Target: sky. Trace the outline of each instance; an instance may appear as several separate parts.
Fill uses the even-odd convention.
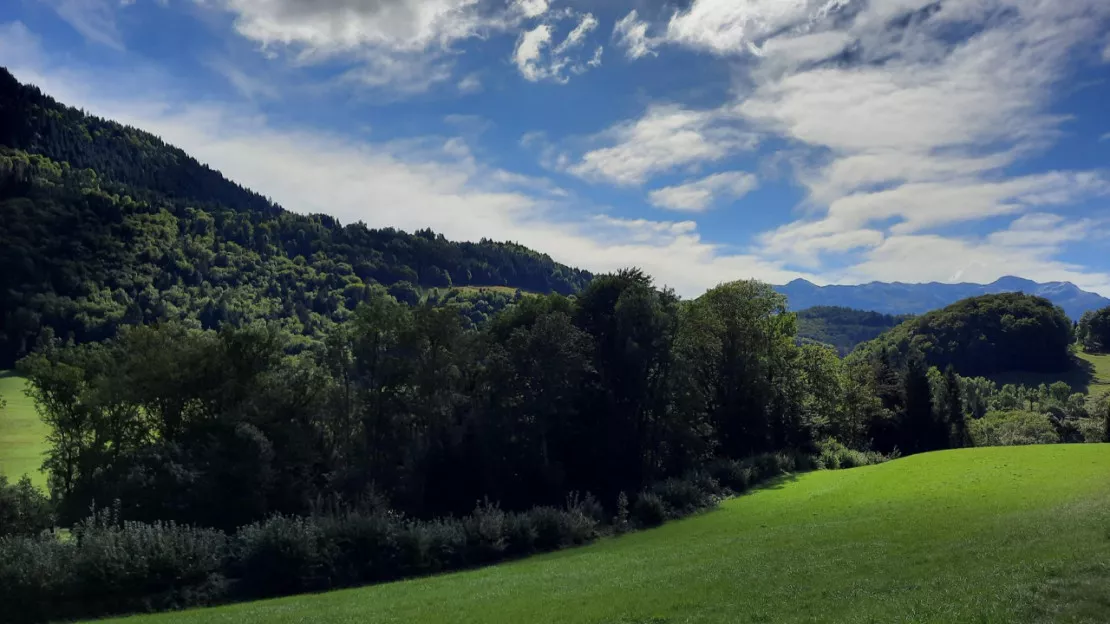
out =
[[[0,65],[66,103],[152,132],[290,210],[409,230],[428,227],[455,240],[511,240],[547,253],[560,262],[599,273],[637,265],[686,297],[722,282],[752,278],[780,284],[799,277],[821,284],[879,281],[989,282],[1004,275],[1067,282],[1110,297],[1110,1],[1097,0],[9,0],[0,4]]]

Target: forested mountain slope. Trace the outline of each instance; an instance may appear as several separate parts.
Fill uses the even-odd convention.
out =
[[[836,306],[815,306],[797,311],[798,336],[802,339],[834,346],[842,356],[848,353],[861,343],[874,339],[884,332],[909,319],[911,315],[891,315]]]
[[[556,263],[550,257],[509,242],[451,242],[427,229],[411,234],[390,229],[371,229],[360,223],[343,225],[327,215],[297,215],[238,185],[151,134],[95,117],[58,103],[34,87],[20,84],[8,71],[0,67],[0,224],[0,368],[10,365],[32,347],[43,327],[51,327],[59,337],[85,341],[113,336],[121,325],[177,319],[208,328],[260,319],[278,322],[294,334],[316,336],[322,326],[347,317],[375,284],[390,286],[397,299],[415,301],[421,288],[461,285],[506,286],[530,291],[574,294],[593,278],[589,273]],[[472,320],[484,316],[482,309],[467,314]]]

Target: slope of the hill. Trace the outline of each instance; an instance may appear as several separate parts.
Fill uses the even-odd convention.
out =
[[[818,286],[805,280],[795,280],[785,285],[775,287],[777,291],[788,296],[792,309],[799,310],[815,306],[836,306],[875,311],[886,314],[920,314],[943,307],[965,298],[989,294],[1016,292],[1043,297],[1062,307],[1069,318],[1078,320],[1084,312],[1110,305],[1110,299],[1094,293],[1082,290],[1068,282],[1039,283],[1016,277],[1004,277],[990,284],[948,284],[935,282],[922,284],[872,282],[867,284]]]
[[[797,329],[799,338],[834,346],[843,356],[862,343],[871,340],[908,319],[908,315],[888,315],[875,312],[832,306],[816,306],[797,311]]]
[[[9,371],[0,371],[0,399],[4,404],[0,409],[0,474],[7,476],[13,482],[26,474],[37,485],[46,486],[46,475],[40,470],[47,445],[48,428],[40,419],[31,400],[24,393],[26,380]]]
[[[1110,450],[1104,444],[970,449],[923,454],[872,467],[801,475],[795,480],[723,503],[722,509],[656,529],[573,550],[479,570],[367,588],[122,620],[134,624],[198,624],[272,622],[587,622],[591,623],[748,622],[1099,622],[1110,607],[1104,589],[1110,581]]]
[[[1075,364],[1069,349],[1073,342],[1072,326],[1062,309],[1043,298],[1023,294],[1007,293],[969,298],[909,320],[860,347],[856,352],[898,354],[905,355],[918,350],[930,365],[943,369],[951,364],[963,376],[987,376],[1007,371],[1023,371],[1053,373],[1069,371]]]
[[[94,341],[113,334],[119,325],[181,318],[208,327],[260,319],[282,322],[291,332],[313,336],[322,325],[344,318],[374,284],[397,287],[402,295],[417,289],[459,285],[502,286],[537,292],[576,293],[592,275],[554,262],[550,257],[512,243],[449,241],[427,229],[411,234],[390,229],[374,230],[359,224],[343,225],[325,215],[297,215],[234,183],[149,133],[91,116],[58,103],[0,68],[0,224],[0,368],[9,365],[31,347],[44,326],[63,337]]]

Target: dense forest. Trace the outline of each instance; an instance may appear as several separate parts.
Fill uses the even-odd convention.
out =
[[[0,231],[0,357],[0,368],[9,367],[33,345],[42,327],[52,327],[58,337],[83,342],[113,337],[121,326],[168,320],[182,321],[206,329],[258,320],[277,322],[294,335],[318,337],[323,327],[348,318],[374,284],[389,286],[394,297],[415,304],[429,290],[469,285],[504,286],[533,292],[574,294],[592,278],[589,273],[557,264],[549,257],[511,243],[455,243],[427,229],[411,234],[390,229],[375,230],[358,223],[342,225],[329,216],[294,214],[237,185],[150,134],[65,107],[0,68]],[[440,298],[457,302],[470,322],[482,322],[514,297],[493,290],[447,293]]]
[[[874,352],[889,349],[901,352],[919,351],[928,365],[943,368],[953,366],[961,375],[983,376],[1005,371],[1062,372],[1075,366],[1070,349],[1075,339],[1072,323],[1060,308],[1044,298],[1014,293],[973,297],[907,321],[860,348]]]
[[[1102,309],[1085,313],[1077,325],[1077,338],[1079,342],[1088,352],[1097,353],[1110,352],[1110,306]]]
[[[800,339],[833,346],[843,355],[849,354],[858,344],[872,340],[884,332],[910,319],[912,315],[890,315],[874,312],[834,306],[817,306],[797,311],[798,335]]]
[[[750,280],[721,284],[694,300],[683,300],[635,268],[593,277],[510,243],[453,244],[427,230],[412,235],[286,212],[148,135],[68,109],[3,75],[0,162],[0,304],[6,361],[16,360],[50,433],[45,461],[50,493],[0,479],[0,600],[14,621],[73,619],[327,589],[459,569],[586,542],[603,532],[653,526],[790,471],[858,466],[903,454],[979,444],[1101,440],[1110,426],[1110,406],[1092,408],[1065,385],[1036,388],[1000,387],[978,376],[1007,365],[1052,368],[1070,360],[1071,325],[1044,299],[1014,295],[980,297],[908,321],[842,358],[833,347],[799,339],[798,318],[771,286]],[[64,539],[47,531],[57,525],[71,530]]]

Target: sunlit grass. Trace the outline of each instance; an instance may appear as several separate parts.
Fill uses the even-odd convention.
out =
[[[0,398],[6,399],[6,408],[0,410],[0,474],[7,475],[12,482],[26,473],[36,485],[46,487],[46,477],[40,470],[46,446],[47,427],[40,419],[31,400],[24,394],[25,380],[7,371],[0,371]]]
[[[129,619],[130,624],[357,622],[929,622],[1102,621],[1110,606],[1110,445],[1071,445],[956,450],[915,456],[880,465],[844,471],[810,473],[723,504],[721,509],[654,530],[603,541],[591,546],[478,570],[359,589]]]

